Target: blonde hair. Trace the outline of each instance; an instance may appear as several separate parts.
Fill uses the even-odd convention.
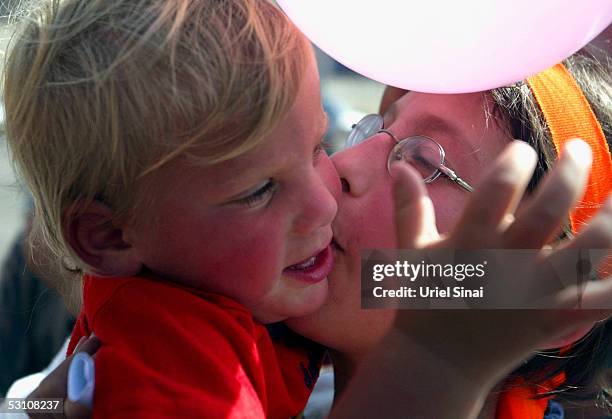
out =
[[[63,235],[62,218],[73,203],[101,201],[114,211],[116,217],[127,217],[136,204],[136,188],[142,178],[179,155],[195,156],[206,165],[234,158],[255,147],[275,126],[294,101],[309,53],[308,42],[276,7],[266,0],[50,0],[25,21],[8,57],[4,82],[7,138],[18,169],[32,191],[36,206],[36,229],[57,256],[74,256]]]

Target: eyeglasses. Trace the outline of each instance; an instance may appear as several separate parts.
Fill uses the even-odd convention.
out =
[[[346,141],[346,147],[352,147],[379,133],[386,133],[394,140],[396,144],[389,154],[387,162],[387,168],[389,172],[392,164],[402,161],[410,165],[420,173],[425,183],[431,183],[442,174],[462,188],[470,193],[474,189],[451,169],[445,165],[445,152],[442,146],[432,138],[420,135],[408,137],[400,141],[389,131],[383,128],[383,116],[376,114],[369,114],[362,118],[357,124],[353,125]]]

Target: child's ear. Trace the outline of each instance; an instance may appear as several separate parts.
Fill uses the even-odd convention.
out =
[[[64,214],[64,233],[69,244],[82,261],[88,265],[93,274],[103,276],[130,276],[138,274],[142,268],[142,264],[135,249],[126,241],[123,228],[115,224],[112,210],[102,203],[95,201],[86,205],[81,202],[74,203]]]

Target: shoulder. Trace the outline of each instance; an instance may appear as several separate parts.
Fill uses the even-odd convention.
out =
[[[142,278],[89,278],[84,294],[86,317],[89,327],[102,342],[120,351],[133,352],[144,359],[148,356],[155,358],[183,354],[194,359],[207,353],[216,360],[221,353],[225,359],[234,358],[247,362],[252,356],[254,345],[267,347],[269,337],[264,327],[256,322],[249,311],[237,302],[221,296],[197,291],[164,282]]]
[[[248,311],[234,301],[219,296],[203,293],[166,283],[139,278],[118,279],[100,279],[101,286],[89,282],[88,291],[98,296],[97,306],[90,324],[103,345],[96,355],[96,398],[99,407],[117,412],[117,407],[126,410],[148,406],[166,414],[181,405],[209,417],[210,412],[229,412],[237,406],[248,411],[262,412],[263,386],[259,371],[264,368],[255,349],[263,326],[257,325]]]
[[[176,284],[151,278],[136,277],[118,278],[102,278],[87,276],[85,280],[84,291],[84,302],[87,319],[95,329],[95,324],[104,319],[115,318],[120,315],[126,320],[133,318],[153,321],[157,323],[161,322],[167,317],[189,319],[197,324],[209,319],[215,319],[215,322],[223,321],[234,322],[246,329],[252,329],[255,325],[252,315],[245,307],[233,300],[219,295],[181,286]]]

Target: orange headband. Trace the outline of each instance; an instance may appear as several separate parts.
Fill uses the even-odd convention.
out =
[[[598,210],[612,191],[612,162],[608,145],[601,127],[582,91],[574,79],[562,63],[550,68],[527,79],[528,84],[543,114],[550,131],[558,155],[564,143],[569,139],[580,138],[590,145],[593,157],[593,163],[586,190],[576,209],[570,215],[571,228],[575,234]]]

